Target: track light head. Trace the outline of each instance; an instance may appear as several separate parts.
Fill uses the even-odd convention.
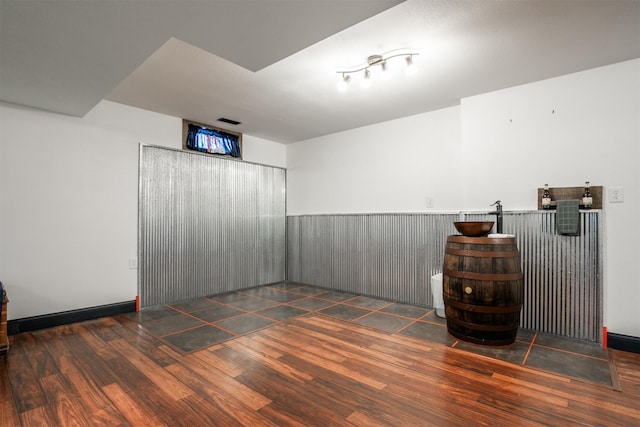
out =
[[[337,86],[338,86],[338,90],[342,92],[346,91],[351,80],[351,79],[350,75],[343,73],[342,78],[338,81]]]

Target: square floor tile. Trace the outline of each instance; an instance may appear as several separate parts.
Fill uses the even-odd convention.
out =
[[[421,318],[420,319],[420,320],[438,324],[439,325],[447,326],[446,325],[446,319],[441,317],[437,316],[436,311],[435,309],[431,309],[429,313]]]
[[[281,292],[281,291],[277,293],[279,294],[273,294],[269,296],[265,296],[264,298],[266,298],[279,302],[291,302],[306,297],[303,295],[296,294],[292,292]]]
[[[282,321],[288,319],[306,314],[308,311],[284,305],[281,305],[262,310],[258,312],[260,315],[268,317],[273,319]]]
[[[525,365],[543,370],[557,373],[611,386],[612,384],[608,360],[602,360],[590,357],[544,347],[539,347],[534,345],[530,352]]]
[[[299,287],[303,286],[305,286],[300,284],[288,282],[280,282],[280,283],[269,285],[267,286],[269,287],[281,289],[285,289],[287,290],[299,288]]]
[[[345,320],[352,320],[364,316],[372,311],[340,304],[319,311],[320,313]]]
[[[550,347],[569,351],[575,353],[606,359],[609,357],[606,349],[602,348],[599,344],[582,341],[565,337],[561,337],[546,333],[538,333],[533,344],[536,345]]]
[[[399,332],[400,334],[426,340],[431,341],[450,346],[454,343],[457,339],[448,334],[446,327],[440,325],[418,321]]]
[[[356,294],[338,291],[328,291],[320,296],[321,298],[328,299],[334,301],[343,301],[347,300],[356,296]]]
[[[245,295],[241,293],[237,292],[230,292],[228,293],[218,294],[209,296],[210,299],[224,303],[230,303],[240,301],[244,301],[251,298],[251,296]]]
[[[226,340],[231,338],[234,336],[218,328],[208,325],[203,326],[167,336],[163,339],[184,352],[192,352]]]
[[[213,322],[239,315],[246,313],[227,305],[217,304],[213,307],[205,310],[202,310],[192,313],[192,315],[207,322]]]
[[[141,324],[147,322],[164,318],[181,315],[179,312],[168,307],[163,305],[144,309],[136,313],[128,313],[127,317],[136,322]]]
[[[151,333],[155,335],[160,336],[203,325],[203,322],[190,316],[180,314],[176,316],[173,315],[142,323],[143,328],[147,329]]]
[[[393,304],[393,302],[364,296],[359,296],[348,301],[348,304],[366,308],[377,309],[388,306]]]
[[[532,342],[536,334],[536,332],[528,329],[519,328],[517,333],[516,340],[528,343]]]
[[[239,316],[216,322],[216,325],[220,326],[220,327],[237,334],[245,334],[266,327],[275,323],[274,321],[252,314],[244,314]]]
[[[248,311],[255,311],[276,305],[279,303],[276,301],[259,297],[246,296],[242,299],[238,299],[234,301],[228,302],[228,304],[242,309]]]
[[[416,319],[421,317],[428,313],[432,309],[400,303],[394,303],[390,305],[381,309],[381,312],[397,314],[402,316],[411,318]]]
[[[374,312],[366,316],[356,320],[357,323],[369,326],[389,332],[393,333],[412,322],[412,320],[379,312]]]
[[[244,295],[258,296],[263,298],[267,298],[270,296],[277,296],[284,293],[284,290],[280,290],[276,288],[270,287],[259,287],[257,288],[253,288],[240,291],[238,292]]]
[[[290,292],[303,295],[315,295],[315,296],[323,294],[330,292],[326,289],[309,286],[302,286],[294,289],[291,289]]]
[[[475,354],[483,355],[497,359],[519,364],[523,362],[529,348],[529,344],[521,343],[516,341],[514,344],[507,346],[488,346],[478,345],[460,340],[455,348],[465,350]]]
[[[294,301],[289,304],[305,309],[312,310],[318,310],[335,304],[335,302],[316,298],[310,297],[312,298],[306,298]]]
[[[213,306],[217,305],[217,303],[213,301],[206,298],[199,298],[199,299],[187,301],[178,302],[178,303],[169,304],[169,306],[180,311],[187,312],[191,312],[212,307]]]

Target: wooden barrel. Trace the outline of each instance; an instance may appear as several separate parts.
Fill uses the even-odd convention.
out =
[[[459,339],[478,344],[499,346],[512,344],[516,337],[523,300],[523,278],[518,248],[514,237],[491,238],[485,237],[468,237],[457,235],[447,237],[443,267],[443,294],[448,332]]]

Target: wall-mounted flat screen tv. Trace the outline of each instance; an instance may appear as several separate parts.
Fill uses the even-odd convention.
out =
[[[241,134],[231,132],[216,128],[211,126],[203,125],[192,122],[185,121],[183,125],[183,148],[196,151],[223,156],[229,156],[235,158],[241,159],[242,155]]]

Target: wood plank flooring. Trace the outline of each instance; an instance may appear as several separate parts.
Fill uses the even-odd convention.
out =
[[[184,356],[150,335],[126,314],[13,336],[6,360],[0,360],[0,426],[303,426],[354,425],[358,426],[543,425],[592,425],[623,426],[640,425],[640,355],[612,350],[611,355],[622,391],[474,354],[421,339],[382,331],[313,312]]]

